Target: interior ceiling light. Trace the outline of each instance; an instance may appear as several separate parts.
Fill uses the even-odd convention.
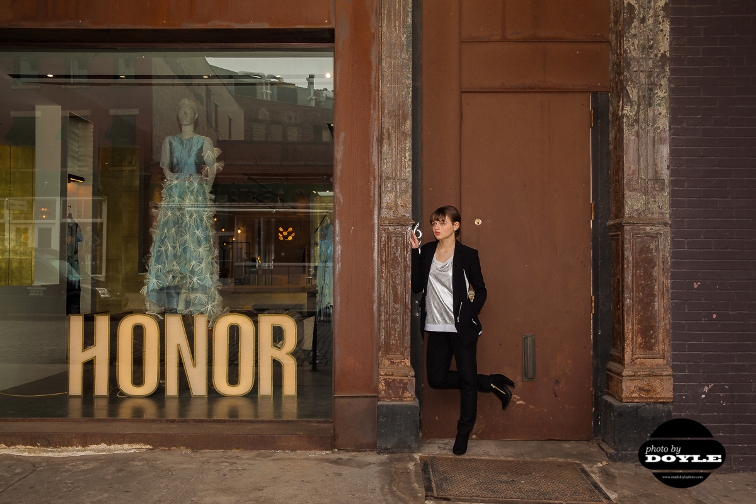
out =
[[[288,228],[289,229],[285,230],[281,227],[279,227],[278,237],[280,241],[291,241],[295,235],[293,231],[292,227],[288,227]]]

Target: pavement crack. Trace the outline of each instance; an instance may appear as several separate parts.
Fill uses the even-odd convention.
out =
[[[192,477],[189,481],[183,488],[176,498],[172,502],[171,504],[175,504],[179,502],[183,502],[181,499],[188,489],[193,486],[195,480],[202,472],[203,467],[208,463],[206,459],[197,469]]]
[[[393,497],[400,499],[404,503],[422,502],[424,499],[424,488],[421,489],[417,481],[421,481],[422,475],[419,469],[419,465],[416,458],[408,461],[400,459],[391,461],[389,465],[390,478],[389,483]]]
[[[35,472],[38,468],[36,465],[32,465],[32,466],[31,470],[14,481],[4,487],[4,488],[0,489],[0,495],[10,488],[26,478]]]

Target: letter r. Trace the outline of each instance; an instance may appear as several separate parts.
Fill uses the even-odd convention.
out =
[[[259,352],[260,379],[258,392],[260,396],[273,396],[273,369],[272,360],[278,360],[282,365],[282,396],[297,396],[296,376],[297,372],[297,360],[290,354],[297,346],[297,329],[296,322],[290,317],[286,315],[278,315],[260,314],[258,318],[260,347]],[[282,328],[283,336],[283,344],[279,347],[273,343],[273,326],[278,326]]]

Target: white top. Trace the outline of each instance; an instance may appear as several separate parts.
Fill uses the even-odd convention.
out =
[[[434,254],[430,271],[426,295],[426,312],[425,331],[434,332],[457,332],[454,322],[453,307],[452,273],[453,265],[453,255],[443,263],[437,260]]]

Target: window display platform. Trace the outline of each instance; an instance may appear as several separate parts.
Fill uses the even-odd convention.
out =
[[[209,388],[207,397],[191,397],[186,381],[180,382],[180,397],[165,397],[162,379],[157,391],[149,397],[126,397],[119,390],[115,382],[116,368],[111,365],[110,376],[110,393],[108,397],[95,397],[91,394],[93,374],[90,366],[84,373],[84,395],[80,397],[69,396],[66,391],[68,380],[66,371],[0,392],[0,415],[4,418],[26,418],[30,419],[55,418],[204,420],[330,420],[332,416],[332,373],[330,367],[313,371],[307,366],[299,366],[297,373],[298,396],[282,396],[280,387],[276,386],[272,397],[258,397],[256,387],[244,397],[226,397]],[[280,367],[274,367],[274,384],[280,384]],[[231,379],[235,379],[236,369],[232,366],[229,370]],[[135,367],[135,375],[140,376],[142,370]]]
[[[190,397],[188,389],[182,387],[180,396],[165,398],[162,386],[150,397],[123,397],[113,382],[109,397],[94,397],[90,394],[72,398],[66,394],[33,396],[35,391],[50,391],[53,384],[65,389],[68,374],[62,373],[0,392],[0,444],[32,446],[82,446],[102,444],[139,444],[165,448],[283,450],[331,450],[333,445],[332,404],[332,373],[330,367],[314,371],[302,366],[297,372],[299,396],[283,397],[277,389],[272,397],[258,397],[256,388],[244,397],[225,397],[210,389],[207,397]],[[85,391],[91,390],[92,370],[85,372]],[[275,372],[274,383],[280,380],[280,372]],[[28,397],[15,397],[8,394],[23,395]],[[111,377],[116,376],[112,366]]]
[[[93,366],[91,362],[83,364],[83,397],[69,397],[65,339],[60,334],[65,326],[60,322],[51,323],[42,330],[30,332],[27,337],[0,339],[0,413],[3,418],[118,418],[183,419],[299,420],[304,419],[328,420],[332,418],[332,373],[333,337],[331,322],[317,321],[317,340],[312,339],[314,327],[306,328],[302,316],[297,323],[299,343],[293,354],[297,360],[297,397],[281,396],[281,367],[276,361],[273,365],[274,396],[258,399],[256,386],[244,397],[224,397],[208,386],[208,397],[192,397],[183,371],[179,371],[179,398],[166,398],[164,387],[164,358],[162,346],[160,359],[161,381],[156,392],[147,398],[126,397],[119,391],[116,379],[116,333],[122,314],[111,316],[109,397],[93,397]],[[134,375],[137,382],[142,379],[142,337],[134,340]],[[234,384],[238,378],[236,359],[232,358],[229,364],[229,381]],[[91,322],[86,324],[85,346],[93,344],[93,326]],[[229,353],[232,357],[238,355],[238,337],[230,337]],[[193,338],[192,319],[186,315],[184,322],[191,342]],[[317,371],[312,370],[312,345],[317,346]],[[35,364],[32,359],[41,357],[50,364]],[[208,384],[212,384],[212,366],[208,365]],[[164,334],[164,320],[159,320],[160,330]],[[280,337],[280,332],[276,327],[273,338]],[[252,318],[257,315],[247,312]]]

